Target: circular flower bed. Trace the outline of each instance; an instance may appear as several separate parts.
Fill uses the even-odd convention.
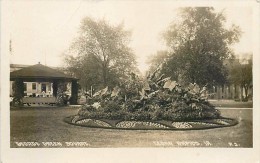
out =
[[[177,130],[214,128],[231,126],[237,124],[236,120],[221,117],[219,111],[212,105],[207,100],[208,95],[206,86],[201,87],[195,83],[187,83],[183,86],[160,73],[159,69],[148,75],[147,78],[141,81],[133,74],[130,75],[128,80],[113,88],[107,87],[87,96],[87,104],[83,105],[76,116],[65,118],[65,121],[71,124],[90,127],[116,128],[119,129],[172,129]]]
[[[216,128],[233,126],[237,124],[238,123],[236,120],[232,119],[225,118],[213,119],[204,120],[190,121],[183,122],[177,121],[166,121],[164,120],[151,122],[153,121],[139,121],[131,120],[133,121],[121,120],[117,120],[101,119],[97,120],[97,119],[84,118],[76,115],[77,116],[65,117],[64,121],[70,124],[87,127],[107,128],[116,129],[125,129],[144,130],[148,130],[146,129],[155,130],[186,130],[191,129],[189,130],[205,129]]]

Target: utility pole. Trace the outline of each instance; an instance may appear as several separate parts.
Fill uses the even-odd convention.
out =
[[[13,44],[12,40],[12,36],[10,32],[9,48],[10,60],[10,64],[12,64],[12,59],[13,51],[13,47],[12,42]]]

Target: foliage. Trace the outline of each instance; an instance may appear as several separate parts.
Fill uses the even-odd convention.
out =
[[[60,81],[57,85],[57,105],[62,106],[67,104],[68,98],[66,96],[65,92],[67,89],[67,84],[63,82]]]
[[[14,99],[13,97],[12,103],[13,105],[17,105],[19,106],[23,105],[22,99],[24,95],[24,85],[23,80],[19,79],[17,79],[13,82],[13,86],[12,86],[14,94]]]
[[[210,118],[216,118],[220,116],[219,112],[210,104],[207,101],[206,87],[201,88],[196,84],[191,84],[186,88],[183,87],[175,81],[173,81],[168,77],[165,78],[164,75],[159,75],[160,73],[159,69],[148,75],[147,79],[141,82],[135,76],[134,80],[130,79],[128,84],[115,87],[111,92],[107,87],[95,93],[93,97],[89,97],[88,104],[82,106],[78,114],[87,118],[110,119],[139,120],[181,120],[201,119]]]
[[[230,82],[236,85],[238,85],[245,90],[245,95],[244,100],[248,100],[249,96],[248,91],[249,89],[252,85],[253,80],[252,75],[252,58],[248,59],[250,60],[245,60],[245,59],[241,62],[232,63],[232,66],[230,68],[230,76],[229,78]],[[245,63],[246,62],[248,63]]]
[[[239,27],[234,25],[229,29],[224,28],[225,18],[223,13],[216,13],[212,7],[197,7],[193,8],[187,7],[189,8],[183,8],[180,13],[179,21],[175,20],[162,35],[168,48],[168,55],[161,55],[162,59],[155,59],[154,61],[158,60],[158,62],[152,62],[153,64],[160,63],[163,59],[162,72],[163,73],[182,84],[192,83],[196,83],[201,86],[208,84],[209,85],[222,84],[226,83],[227,71],[223,64],[224,60],[233,56],[233,53],[230,45],[238,41],[241,33]]]
[[[149,64],[150,65],[149,70],[151,71],[155,71],[158,67],[159,66],[163,65],[161,64],[164,63],[169,56],[169,53],[166,51],[157,51],[156,54],[155,54],[150,57],[149,58],[147,62],[147,64]]]
[[[91,86],[97,89],[107,86],[111,87],[117,85],[121,80],[126,78],[126,74],[133,72],[137,72],[135,56],[129,46],[128,46],[130,38],[130,32],[124,30],[123,24],[115,26],[111,25],[107,21],[103,20],[95,20],[87,17],[82,20],[80,28],[79,35],[73,43],[70,48],[65,58],[66,70],[73,75],[80,79],[80,84],[85,90],[89,90]]]

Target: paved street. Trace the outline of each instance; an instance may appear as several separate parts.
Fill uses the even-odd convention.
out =
[[[229,109],[225,108],[219,109],[224,117],[235,118],[240,121],[237,126],[223,128],[203,130],[178,131],[148,130],[144,131],[140,130],[118,130],[94,128],[90,128],[70,125],[62,121],[64,117],[76,114],[79,108],[41,107],[29,107],[27,108],[12,108],[10,112],[11,114],[11,147],[29,147],[33,147],[29,142],[34,142],[38,143],[39,147],[48,147],[52,146],[61,147],[187,147],[252,147],[252,108],[245,108]],[[45,142],[57,142],[55,143],[49,144]],[[77,142],[84,142],[78,145]],[[27,143],[22,144],[20,142],[27,142]]]

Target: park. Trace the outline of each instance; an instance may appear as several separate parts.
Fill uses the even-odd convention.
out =
[[[222,102],[223,107],[220,109],[222,116],[233,118],[239,120],[237,126],[203,130],[172,131],[162,130],[118,130],[114,129],[92,128],[71,125],[63,121],[64,117],[77,114],[79,108],[65,107],[37,107],[11,108],[10,115],[11,113],[11,148],[26,148],[25,146],[19,146],[15,143],[24,142],[38,142],[40,146],[27,146],[27,148],[39,147],[44,148],[50,148],[53,146],[44,146],[41,142],[58,142],[62,143],[62,146],[56,146],[60,148],[68,148],[72,147],[81,148],[91,148],[130,147],[130,148],[137,147],[153,147],[155,148],[160,147],[210,147],[214,148],[218,147],[227,148],[251,148],[253,144],[252,139],[253,135],[252,120],[252,109],[248,102],[246,108],[240,108],[237,106],[232,105],[238,108],[230,108],[231,105],[229,101],[228,107],[224,107],[226,102]],[[67,146],[65,142],[84,142],[88,144],[84,146]],[[199,144],[191,144],[193,142],[201,143]],[[204,143],[209,142],[209,146]],[[184,144],[185,142],[190,144]]]
[[[239,147],[253,148],[252,109],[253,103],[252,56],[250,52],[243,54],[244,58],[239,58],[231,46],[239,42],[242,32],[239,26],[234,24],[228,28],[225,25],[226,21],[225,16],[222,12],[218,12],[212,7],[186,7],[179,10],[178,21],[174,21],[167,26],[161,36],[166,47],[164,50],[158,50],[146,60],[150,67],[145,71],[142,66],[137,64],[137,57],[130,45],[131,32],[125,29],[124,23],[113,25],[106,19],[97,19],[87,16],[81,20],[78,34],[63,54],[64,67],[50,67],[39,63],[32,66],[25,66],[10,72],[11,92],[12,99],[10,103],[11,135],[11,147],[15,148],[24,147],[123,147]],[[79,104],[80,97],[85,97],[84,103]],[[12,53],[12,45],[10,40],[10,53]]]

